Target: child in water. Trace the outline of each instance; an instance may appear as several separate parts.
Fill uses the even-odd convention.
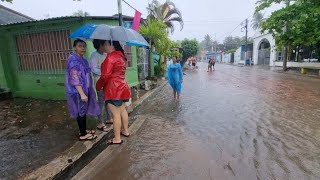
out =
[[[175,100],[179,100],[182,88],[183,77],[182,68],[180,64],[174,56],[173,61],[173,63],[168,66],[167,73],[167,77],[170,85],[173,89],[174,98]]]

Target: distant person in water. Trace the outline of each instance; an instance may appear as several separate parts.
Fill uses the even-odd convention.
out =
[[[65,88],[67,97],[67,101],[69,110],[71,117],[77,119],[78,127],[79,125],[80,135],[79,140],[92,140],[96,138],[95,131],[86,129],[86,119],[87,115],[91,116],[96,117],[100,114],[100,109],[97,103],[96,99],[96,95],[93,86],[90,67],[87,61],[84,57],[86,50],[86,43],[83,41],[78,39],[73,42],[74,53],[71,53],[67,61],[67,66],[65,80]]]
[[[174,98],[175,100],[179,100],[182,89],[183,76],[182,69],[180,64],[174,56],[173,61],[173,63],[168,67],[167,72],[167,76],[169,83],[173,90]]]
[[[208,71],[207,72],[215,70],[214,69],[215,61],[214,57],[212,57],[209,59],[208,66]]]

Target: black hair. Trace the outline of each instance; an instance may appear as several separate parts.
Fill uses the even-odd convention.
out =
[[[106,40],[94,39],[93,41],[93,45],[96,50],[97,50],[102,46],[105,44]]]
[[[73,47],[77,47],[75,46],[79,43],[84,43],[86,46],[86,42],[80,39],[76,39],[73,43]]]
[[[124,55],[126,62],[127,60],[127,59],[125,55],[124,51],[119,41],[112,41],[112,44],[116,51],[118,51],[122,52],[122,54]],[[111,46],[111,41],[110,40],[108,41]]]

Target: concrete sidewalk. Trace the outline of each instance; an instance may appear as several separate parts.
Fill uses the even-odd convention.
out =
[[[42,166],[29,174],[20,177],[20,179],[68,179],[79,171],[102,151],[107,148],[105,141],[113,136],[113,130],[107,133],[98,131],[97,133],[98,137],[95,141],[86,141],[82,142],[78,141],[73,144],[73,145],[58,156],[48,163]],[[156,88],[150,91],[145,94],[139,99],[132,103],[128,110],[130,114],[134,109],[140,105],[150,96],[160,88],[164,86],[167,83],[163,81],[159,81]],[[129,122],[129,126],[137,119],[130,116]],[[112,129],[112,126],[109,127]],[[38,155],[41,156],[41,154]]]

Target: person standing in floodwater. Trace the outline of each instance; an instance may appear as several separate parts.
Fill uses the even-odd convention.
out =
[[[169,83],[173,90],[174,98],[175,100],[179,100],[182,89],[183,76],[182,69],[180,63],[179,64],[177,60],[174,56],[173,61],[173,63],[168,67],[167,72],[167,76]]]
[[[104,92],[104,96],[105,102],[110,109],[112,113],[113,119],[114,137],[106,142],[111,145],[116,144],[122,144],[123,140],[121,139],[121,135],[126,137],[130,136],[128,129],[128,114],[125,103],[131,99],[131,94],[130,89],[125,79],[126,67],[126,59],[123,48],[118,41],[107,41],[104,45],[105,50],[108,54],[105,60],[101,66],[101,75],[96,85],[96,90],[99,91],[103,88]],[[121,131],[121,127],[123,128]]]
[[[91,71],[87,60],[83,57],[86,51],[86,43],[82,40],[76,39],[73,44],[74,49],[74,53],[71,53],[67,61],[67,66],[65,80],[65,87],[67,98],[68,107],[71,117],[77,119],[78,127],[79,125],[80,135],[79,140],[92,140],[96,138],[95,131],[86,129],[86,120],[87,115],[91,116],[96,117],[100,114],[100,109],[97,103],[91,75]]]
[[[102,40],[94,39],[93,41],[93,45],[96,50],[96,51],[91,54],[90,61],[90,65],[93,77],[94,82],[94,86],[96,84],[101,75],[101,65],[105,59],[107,55],[105,52],[104,44],[106,43],[106,40]],[[109,130],[105,124],[113,124],[111,112],[107,106],[105,106],[104,97],[104,92],[105,91],[101,90],[97,92],[98,100],[99,108],[100,106],[101,115],[98,116],[98,120],[99,124],[97,125],[97,129],[102,130],[100,131],[108,132]],[[104,111],[106,114],[106,122],[104,122],[103,117]]]
[[[215,60],[214,57],[211,57],[208,63],[208,68],[207,72],[215,70],[214,68],[215,64]]]

